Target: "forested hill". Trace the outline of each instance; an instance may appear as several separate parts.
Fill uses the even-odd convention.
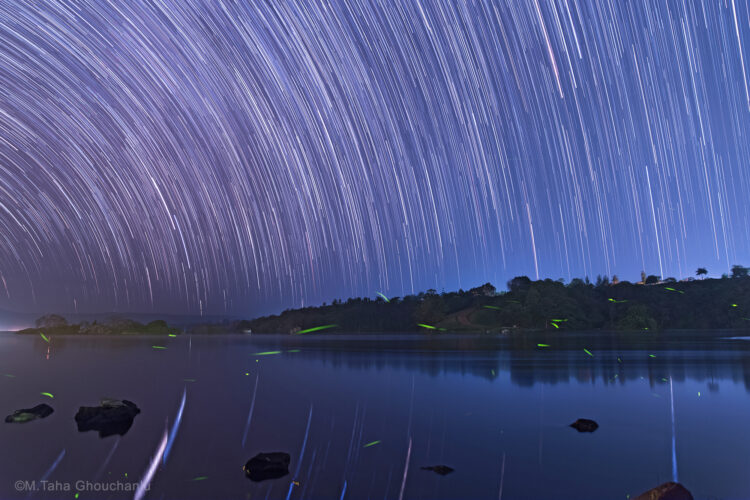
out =
[[[415,295],[385,299],[356,298],[327,305],[285,311],[279,315],[264,317],[242,322],[242,328],[258,333],[309,333],[305,330],[355,332],[410,332],[414,331],[495,332],[516,328],[522,330],[539,329],[576,330],[605,329],[630,330],[699,329],[735,329],[750,328],[750,279],[741,267],[736,277],[676,282],[672,280],[661,282],[650,276],[645,285],[626,282],[611,284],[605,279],[593,284],[576,279],[567,284],[549,279],[533,281],[526,277],[518,277],[508,282],[508,292],[499,292],[490,284],[466,291],[439,293],[433,290]]]

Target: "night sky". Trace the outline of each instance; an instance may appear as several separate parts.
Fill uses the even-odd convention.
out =
[[[351,296],[399,296],[431,288],[453,290],[492,281],[501,288],[514,275],[557,279],[606,274],[637,282],[641,272],[679,278],[693,275],[699,265],[718,276],[735,263],[750,264],[750,11],[746,1],[509,0],[505,1],[348,0],[312,1],[79,0],[3,0],[0,11],[0,308],[35,311],[138,311],[254,315]]]

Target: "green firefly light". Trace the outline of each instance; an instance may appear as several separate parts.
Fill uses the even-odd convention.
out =
[[[339,326],[335,324],[329,324],[331,325],[327,325],[315,327],[303,330],[297,332],[295,333],[299,335],[313,332],[332,328]]]

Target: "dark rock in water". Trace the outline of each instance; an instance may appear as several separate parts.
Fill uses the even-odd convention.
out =
[[[685,487],[678,483],[672,482],[667,482],[643,493],[633,500],[693,500],[693,496]]]
[[[579,419],[569,426],[574,428],[580,432],[593,432],[598,429],[598,425],[595,421],[587,419]]]
[[[103,399],[99,407],[80,407],[75,417],[79,432],[94,430],[99,432],[100,437],[105,437],[116,434],[123,435],[129,430],[133,423],[135,416],[140,413],[140,409],[132,402],[125,400],[117,400]]]
[[[270,453],[260,453],[248,461],[243,468],[247,477],[254,481],[258,482],[269,479],[276,479],[284,476],[289,473],[290,457],[289,453],[279,452],[274,452]]]
[[[46,404],[40,404],[32,408],[16,410],[13,414],[6,417],[5,420],[6,423],[23,423],[38,419],[45,418],[54,412],[53,408]]]
[[[421,467],[422,470],[426,470],[433,471],[438,474],[442,476],[449,474],[454,471],[454,469],[450,467],[443,465],[437,465],[435,466],[431,466]]]

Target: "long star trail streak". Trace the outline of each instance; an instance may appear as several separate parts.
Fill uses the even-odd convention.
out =
[[[40,482],[47,481],[50,476],[61,462],[65,455],[66,451],[64,448],[50,467],[45,473],[40,480]]]
[[[246,440],[252,419],[258,388],[259,374],[256,374],[256,380],[254,385],[253,394],[248,415],[244,429],[241,443],[243,448],[245,447]]]
[[[120,436],[118,436],[109,452],[105,458],[101,463],[94,477],[94,481],[98,481],[101,477],[105,471],[108,465],[115,453],[119,445],[120,441]]]
[[[181,423],[186,401],[186,389],[185,387],[183,394],[180,405],[173,424],[168,436],[168,440],[162,457],[162,464],[165,465],[175,440]]]
[[[673,389],[672,378],[671,375],[669,380],[670,384],[670,405],[671,427],[671,441],[672,447],[671,451],[672,467],[672,479],[674,482],[678,482],[678,471],[676,451],[675,422],[674,399],[674,394]]]
[[[307,424],[305,433],[295,471],[287,493],[286,500],[290,499],[295,483],[297,483],[299,479],[299,474],[304,456],[309,434],[311,421],[312,417],[313,407],[311,403],[309,412]]]
[[[155,453],[151,460],[149,466],[140,481],[134,495],[134,500],[142,500],[150,487],[150,484],[157,471],[167,445],[168,439],[168,431],[165,429],[164,433]]]
[[[147,311],[253,315],[380,290],[387,297],[428,289],[458,289],[523,274],[545,277],[614,273],[635,279],[641,269],[676,276],[700,265],[717,274],[750,255],[750,206],[744,199],[750,188],[750,102],[745,65],[750,38],[748,2],[624,2],[613,0],[367,2],[363,0],[244,2],[181,0],[78,0],[71,2],[8,0],[0,3],[0,242],[1,308],[47,311]]]

